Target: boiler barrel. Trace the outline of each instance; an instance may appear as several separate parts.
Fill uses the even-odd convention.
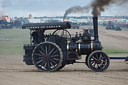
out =
[[[92,42],[88,44],[77,43],[79,44],[70,45],[72,44],[67,44],[67,50],[70,51],[77,51],[80,55],[84,55],[85,53],[85,55],[90,53],[96,50],[101,50],[102,48],[101,43],[100,42],[96,43],[94,42]]]

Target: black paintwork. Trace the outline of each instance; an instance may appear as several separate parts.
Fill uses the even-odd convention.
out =
[[[52,42],[59,46],[61,49],[63,57],[63,63],[61,64],[65,65],[68,64],[72,64],[76,62],[74,61],[80,59],[80,56],[83,55],[88,55],[92,52],[96,50],[101,50],[102,48],[101,44],[98,38],[98,28],[97,17],[95,17],[94,19],[93,17],[94,23],[94,38],[92,41],[91,38],[92,37],[89,33],[88,35],[88,31],[86,31],[82,34],[78,35],[80,36],[77,35],[77,37],[71,37],[70,43],[69,44],[66,38],[66,37],[61,36],[57,35],[49,35],[45,36],[46,41],[42,41],[44,42],[49,41],[47,42]],[[47,30],[53,30],[51,29],[61,30],[71,28],[71,25],[67,22],[60,22],[62,23],[58,22],[60,23],[36,23],[26,24],[22,26],[23,29],[38,30],[39,30],[39,31],[44,29]],[[40,42],[37,44],[36,45],[33,41],[33,44],[27,45],[24,46],[25,53],[24,58],[24,62],[28,65],[33,65],[32,56],[33,50]],[[69,49],[67,47],[68,45]]]

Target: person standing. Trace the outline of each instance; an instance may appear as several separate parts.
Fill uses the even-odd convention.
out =
[[[37,45],[39,43],[38,38],[38,30],[35,30],[31,35],[33,38],[32,43],[33,41],[34,45]]]
[[[46,41],[45,40],[45,35],[44,34],[45,30],[40,30],[38,34],[38,39],[39,43]]]

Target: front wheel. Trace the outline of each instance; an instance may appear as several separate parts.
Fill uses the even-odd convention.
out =
[[[85,62],[85,66],[86,64],[89,69],[88,63],[88,59],[89,55],[86,55]]]
[[[32,55],[34,66],[35,64],[36,68],[40,70],[40,71],[51,72],[58,70],[58,69],[61,65],[63,60],[62,52],[59,46],[52,42],[45,42],[41,43],[35,47],[35,48]]]
[[[99,50],[100,51],[95,51],[93,52],[89,55],[87,63],[88,63],[89,68],[96,72],[103,72],[104,71],[109,67],[110,61],[109,57],[103,52]]]

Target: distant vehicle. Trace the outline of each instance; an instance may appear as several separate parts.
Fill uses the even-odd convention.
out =
[[[12,22],[8,22],[5,20],[0,20],[0,29],[12,29],[13,25]]]
[[[15,20],[13,24],[14,27],[18,28],[22,27],[22,23],[21,20]]]
[[[121,27],[118,25],[114,25],[115,30],[117,31],[121,31]]]
[[[105,26],[106,26],[108,25],[104,22],[100,25]]]
[[[106,27],[107,30],[114,30],[114,25],[112,25],[108,24]]]
[[[121,31],[121,29],[119,25],[115,24],[108,24],[106,27],[107,30],[112,30]]]
[[[49,23],[60,22],[59,20],[46,20],[45,23]]]
[[[84,22],[78,23],[79,26],[87,26],[91,24]]]
[[[77,23],[69,22],[71,25],[71,29],[79,29],[79,25],[78,27]]]

